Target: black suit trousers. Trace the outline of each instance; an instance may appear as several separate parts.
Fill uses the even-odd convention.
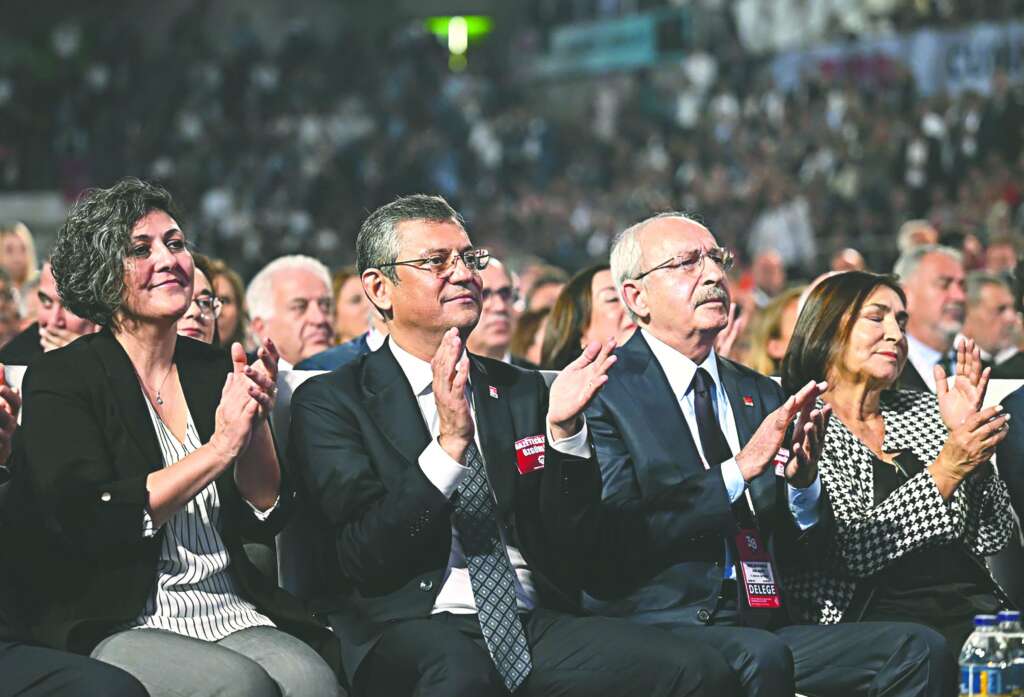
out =
[[[87,657],[18,642],[0,641],[0,697],[147,697],[147,692],[136,679],[123,670]]]
[[[539,608],[526,616],[525,623],[533,661],[533,671],[516,695],[525,697],[555,695],[586,697],[618,696],[657,697],[700,695],[723,697],[740,694],[738,682],[719,652],[707,647],[701,639],[689,640],[672,637],[657,629],[611,618],[573,616]],[[454,615],[441,613],[431,617],[395,623],[385,631],[357,674],[356,697],[494,697],[508,694],[484,644],[476,615]]]

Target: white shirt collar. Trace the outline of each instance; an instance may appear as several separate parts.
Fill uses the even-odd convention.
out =
[[[389,347],[410,385],[415,395],[419,396],[426,393],[428,389],[432,387],[433,374],[430,362],[421,359],[402,349],[392,337],[388,343]]]
[[[377,330],[371,323],[366,335],[366,343],[371,352],[379,349],[383,344],[387,337],[387,335]]]
[[[717,387],[721,385],[720,381],[716,354],[713,348],[699,366],[691,359],[651,334],[646,328],[642,328],[641,332],[666,375],[673,393],[678,400],[682,400],[690,389],[692,381],[698,367],[704,368],[709,374]]]

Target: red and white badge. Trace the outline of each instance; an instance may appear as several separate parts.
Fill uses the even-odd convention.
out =
[[[786,467],[789,462],[791,454],[789,450],[785,448],[780,448],[773,460],[776,476],[785,477],[785,471]]]
[[[735,539],[739,560],[739,566],[742,576],[742,584],[750,608],[781,608],[781,601],[770,556],[760,537],[759,532],[753,528],[740,529]]]
[[[522,438],[514,442],[518,471],[522,475],[544,468],[545,438],[544,434]]]

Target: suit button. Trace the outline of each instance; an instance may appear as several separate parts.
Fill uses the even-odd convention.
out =
[[[110,502],[112,498],[112,495],[108,492],[103,492],[100,497],[101,502]]]
[[[421,591],[428,592],[433,589],[433,582],[428,579],[422,579],[419,584],[419,588]]]
[[[706,608],[702,608],[697,611],[697,617],[699,621],[705,624],[709,624],[711,619],[711,614]]]

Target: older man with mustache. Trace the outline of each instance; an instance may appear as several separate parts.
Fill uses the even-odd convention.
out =
[[[824,697],[860,695],[943,695],[938,679],[945,643],[934,631],[911,624],[882,623],[827,626],[792,625],[789,601],[779,582],[779,564],[820,551],[831,527],[830,508],[824,500],[816,465],[830,416],[830,407],[815,408],[815,399],[827,385],[810,381],[789,399],[772,380],[716,354],[715,343],[729,323],[730,298],[727,274],[733,259],[705,226],[680,213],[666,213],[640,222],[622,233],[612,246],[611,266],[616,285],[640,329],[618,352],[607,382],[588,407],[587,416],[602,472],[603,498],[608,505],[646,513],[649,529],[662,539],[663,549],[651,551],[645,563],[629,569],[615,559],[594,562],[587,584],[591,610],[665,628],[675,635],[706,643],[724,653],[749,697],[792,696],[794,691]],[[674,491],[686,486],[697,493],[686,507],[672,506]]]

